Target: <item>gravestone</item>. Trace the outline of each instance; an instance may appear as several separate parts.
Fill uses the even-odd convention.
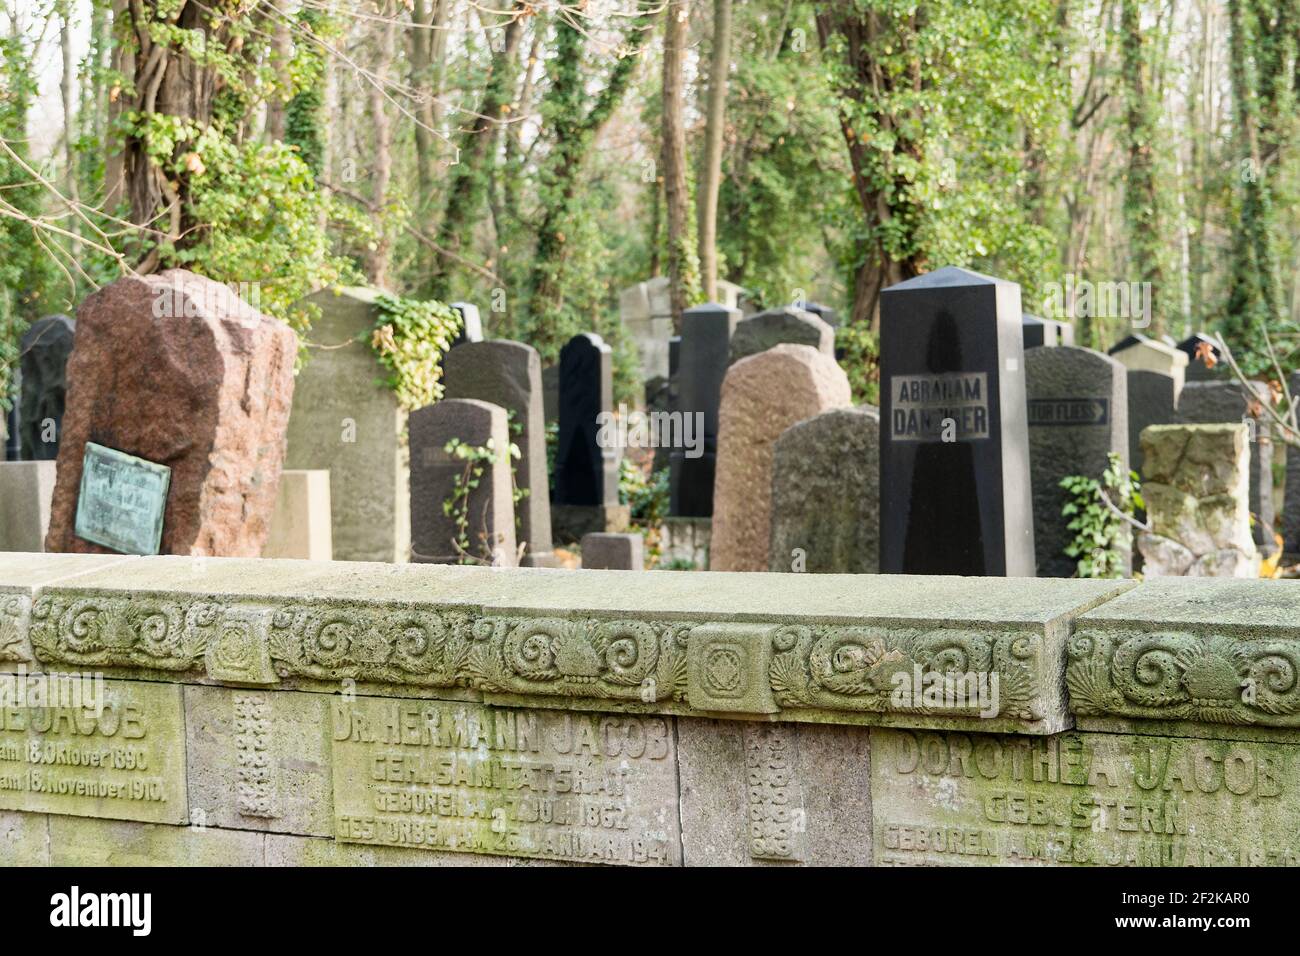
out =
[[[1262,409],[1258,417],[1251,415],[1251,405],[1241,385],[1234,379],[1225,381],[1189,381],[1182,390],[1173,424],[1196,424],[1247,423],[1250,446],[1250,511],[1258,519],[1254,527],[1254,541],[1270,553],[1275,547],[1273,532],[1275,524],[1272,472],[1273,451],[1271,421]],[[1270,389],[1265,382],[1253,382],[1252,387],[1261,405],[1271,401]]]
[[[739,310],[712,303],[685,310],[683,315],[680,365],[676,376],[678,401],[676,410],[697,434],[702,436],[701,453],[697,455],[691,449],[673,448],[670,453],[670,513],[675,516],[692,517],[710,517],[713,513],[714,487],[718,433],[718,410],[723,380],[727,373],[731,337],[741,317]]]
[[[1138,333],[1134,333],[1112,347],[1107,353],[1129,369],[1155,371],[1172,376],[1180,390],[1185,380],[1188,360],[1187,354],[1173,346]]]
[[[613,442],[603,448],[599,436],[609,430],[601,426],[613,413],[611,350],[598,334],[584,333],[574,337],[561,349],[559,389],[559,434],[553,473],[552,522],[556,536],[562,541],[577,541],[590,532],[620,531],[628,525],[628,506],[619,504],[619,466],[620,450]]]
[[[1284,495],[1283,514],[1281,523],[1284,540],[1284,551],[1288,554],[1300,554],[1300,448],[1293,444],[1288,443],[1286,447],[1286,473]],[[1300,372],[1292,372],[1288,382],[1289,390],[1293,398],[1300,396]]]
[[[529,567],[549,567],[557,564],[552,546],[549,482],[547,474],[541,362],[536,349],[519,342],[495,340],[461,345],[447,354],[444,365],[445,394],[447,398],[474,399],[501,406],[507,414],[509,439],[518,446],[521,454],[515,465],[515,482],[523,497],[516,502],[517,542],[526,547],[519,563]]]
[[[639,571],[644,569],[644,537],[640,532],[628,533],[611,533],[595,532],[585,534],[581,540],[582,568],[587,569],[630,570]]]
[[[769,570],[870,574],[879,571],[879,411],[870,406],[831,409],[785,429],[775,443],[773,458]]]
[[[21,368],[21,389],[19,421],[20,457],[27,461],[56,459],[67,386],[66,366],[73,347],[75,322],[66,315],[51,315],[38,320],[29,327],[20,340]]]
[[[371,334],[380,316],[374,290],[349,286],[337,292],[327,288],[308,296],[304,302],[321,310],[308,335],[307,358],[297,377],[293,410],[289,422],[286,467],[297,470],[327,470],[330,475],[333,559],[348,561],[406,562],[409,557],[409,458],[404,436],[407,416],[392,388],[384,384],[390,372],[378,362],[371,344]]]
[[[733,363],[782,343],[807,345],[833,358],[834,350],[834,329],[820,318],[802,309],[789,306],[766,311],[741,320],[735,328],[730,345],[730,362]]]
[[[0,428],[3,432],[3,442],[0,442],[0,460],[16,461],[21,460],[21,451],[19,433],[19,412],[21,401],[21,370],[12,390],[10,406],[0,421]]]
[[[1022,318],[1022,336],[1023,346],[1025,350],[1036,347],[1055,346],[1059,344],[1058,337],[1058,327],[1056,323],[1025,313]]]
[[[278,495],[267,541],[262,556],[266,558],[288,558],[306,560],[332,560],[332,550],[329,471],[320,470],[295,470],[287,469],[282,472]]]
[[[1074,334],[1074,329],[1072,323],[1067,320],[1055,320],[1047,319],[1046,322],[1056,326],[1056,332],[1057,344],[1071,346],[1075,345]]]
[[[16,461],[12,462],[0,462],[0,552],[42,552],[49,525],[50,509],[56,477],[56,463],[51,461]]]
[[[948,266],[883,290],[881,302],[881,572],[1034,576],[1034,556],[1020,293],[1018,284]]]
[[[517,556],[506,411],[499,406],[473,399],[445,399],[412,412],[409,421],[411,456],[411,521],[412,561],[418,563],[482,563],[515,567]],[[453,439],[473,448],[490,448],[496,455],[475,464],[445,449]],[[449,500],[455,502],[450,515],[443,504]]]
[[[847,376],[831,357],[805,345],[781,344],[731,365],[722,388],[710,568],[717,571],[767,570],[770,561],[773,452],[778,437],[792,425],[833,408],[850,406],[851,398]]]
[[[1143,463],[1140,436],[1149,425],[1162,425],[1175,423],[1181,386],[1173,376],[1157,371],[1128,369],[1127,374],[1128,436],[1129,462],[1130,468],[1141,473]]]
[[[1096,351],[1070,346],[1026,350],[1025,357],[1029,442],[1037,577],[1073,577],[1078,561],[1063,553],[1075,536],[1067,527],[1071,519],[1061,513],[1069,495],[1059,484],[1066,476],[1079,475],[1099,480],[1108,465],[1108,454],[1119,453],[1124,471],[1128,470],[1127,370],[1115,360]],[[1123,547],[1123,568],[1126,578],[1131,572],[1131,547]]]
[[[449,306],[460,315],[462,322],[461,327],[452,341],[450,347],[454,347],[467,342],[479,342],[484,340],[480,311],[477,306],[471,303],[463,302],[452,302]]]
[[[184,270],[169,270],[155,276],[121,278],[92,295],[78,309],[76,344],[67,366],[68,391],[46,549],[50,551],[104,552],[109,549],[76,536],[76,527],[100,523],[104,514],[80,513],[84,461],[97,459],[90,444],[170,470],[161,535],[160,553],[257,557],[265,544],[283,463],[287,420],[294,389],[293,369],[297,338],[287,326],[254,310],[225,286]],[[137,473],[107,465],[99,500],[113,499],[126,515],[142,503],[120,492],[124,475]],[[114,529],[123,534],[144,531],[139,527]]]
[[[664,276],[637,283],[621,291],[619,298],[620,321],[636,346],[641,380],[645,381],[669,374],[668,341],[673,331],[669,286],[669,280]]]
[[[838,327],[840,323],[836,311],[828,306],[817,302],[798,301],[793,304],[797,308],[810,313],[821,319],[834,329]]]
[[[1202,333],[1195,333],[1177,344],[1177,348],[1188,356],[1189,362],[1186,372],[1186,381],[1216,381],[1224,379],[1228,373],[1225,366],[1221,361],[1221,353],[1215,340],[1209,336]],[[1213,367],[1209,367],[1203,357],[1197,357],[1201,353],[1208,354]]]
[[[1143,431],[1144,462],[1142,491],[1151,531],[1138,534],[1137,545],[1144,559],[1143,572],[1146,578],[1173,576],[1257,578],[1258,557],[1251,531],[1249,504],[1249,484],[1251,447],[1246,424],[1154,425]]]

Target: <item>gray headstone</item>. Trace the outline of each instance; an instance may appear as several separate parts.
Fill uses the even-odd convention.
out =
[[[598,439],[601,429],[601,417],[613,411],[611,349],[598,334],[584,333],[574,337],[561,349],[559,385],[559,437],[555,461],[553,501],[557,504],[583,506],[617,505],[618,501],[618,448],[601,448]]]
[[[731,340],[730,355],[731,363],[769,349],[776,345],[786,343],[810,346],[833,358],[834,344],[834,329],[824,321],[811,313],[798,308],[788,306],[763,312],[739,321]]]
[[[1141,473],[1143,464],[1143,456],[1140,441],[1141,432],[1149,426],[1175,423],[1180,385],[1172,376],[1157,371],[1128,369],[1127,374],[1128,433],[1128,451],[1130,468]]]
[[[1058,327],[1056,323],[1025,313],[1022,318],[1023,347],[1027,350],[1031,348],[1047,346],[1054,346],[1058,344]]]
[[[454,347],[469,342],[480,342],[484,339],[480,313],[478,307],[472,303],[462,302],[452,302],[449,306],[461,315],[462,327],[453,340],[450,347]]]
[[[1286,473],[1283,512],[1281,524],[1285,551],[1292,554],[1300,553],[1300,449],[1291,443],[1286,445]],[[1300,371],[1292,373],[1287,384],[1293,398],[1300,396]]]
[[[1044,577],[1072,577],[1078,562],[1063,552],[1075,535],[1067,527],[1071,519],[1060,514],[1068,496],[1059,484],[1066,476],[1079,475],[1099,479],[1107,466],[1109,452],[1117,452],[1128,467],[1128,420],[1127,371],[1120,363],[1096,351],[1070,346],[1027,349],[1025,359],[1030,457],[1037,576]],[[1131,574],[1131,549],[1124,548],[1124,575]]]
[[[500,406],[472,399],[444,399],[409,414],[412,562],[449,564],[481,562],[513,567],[517,561],[510,464],[507,459],[509,443],[506,412]],[[470,489],[464,511],[467,546],[457,547],[459,514],[445,514],[444,502],[456,495],[470,463],[444,450],[453,438],[471,446],[491,446],[498,451],[498,457],[481,462],[482,473],[476,486]]]
[[[877,573],[879,566],[879,456],[880,422],[878,408],[866,406],[829,410],[790,427],[777,439],[774,447],[769,571],[795,571],[796,549],[803,551],[803,571],[833,573]]]
[[[544,422],[548,425],[559,422],[559,392],[560,370],[558,364],[543,368],[542,374],[543,392]]]
[[[472,398],[501,406],[512,418],[511,439],[520,448],[521,458],[516,464],[516,484],[525,494],[516,505],[519,543],[528,545],[520,562],[525,566],[554,566],[546,456],[541,363],[537,351],[524,343],[500,340],[463,344],[449,351],[444,361],[445,394],[447,398]]]
[[[631,570],[644,570],[644,541],[642,533],[590,533],[583,536],[581,540],[582,567],[586,569]]]
[[[66,364],[73,347],[75,321],[65,315],[51,315],[38,320],[27,329],[20,341],[21,367],[21,393],[18,420],[21,460],[54,460],[57,456],[66,392]],[[52,431],[53,439],[47,441]],[[46,425],[52,423],[52,430]]]
[[[691,419],[691,428],[698,431],[702,425],[703,454],[688,458],[687,449],[673,449],[670,455],[670,513],[676,516],[709,517],[713,514],[713,494],[721,387],[728,368],[731,337],[741,318],[739,310],[712,303],[683,311],[681,355],[677,378],[678,412]]]
[[[1033,577],[1035,564],[1030,486],[1020,286],[952,266],[886,288],[881,296],[881,572]]]
[[[1236,424],[1253,422],[1250,446],[1250,511],[1257,519],[1253,529],[1255,542],[1269,552],[1274,548],[1273,533],[1275,522],[1272,480],[1272,432],[1267,414],[1263,414],[1257,419],[1250,415],[1248,399],[1241,385],[1235,380],[1223,381],[1190,381],[1182,388],[1175,417],[1175,424]],[[1256,382],[1251,384],[1261,403],[1271,401],[1269,388],[1265,382]]]

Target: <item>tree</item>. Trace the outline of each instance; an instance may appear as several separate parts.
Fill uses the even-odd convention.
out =
[[[662,165],[665,187],[670,300],[674,326],[680,330],[683,310],[697,298],[698,264],[690,234],[688,211],[689,198],[686,175],[684,108],[684,62],[689,11],[688,0],[666,0],[665,11],[662,98]]]
[[[723,139],[727,94],[727,84],[730,62],[731,0],[715,0],[708,94],[707,122],[697,200],[698,210],[698,243],[703,297],[711,302],[717,300],[718,258],[717,233],[717,217],[722,164]]]

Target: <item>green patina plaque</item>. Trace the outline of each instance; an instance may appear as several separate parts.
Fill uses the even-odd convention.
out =
[[[188,817],[182,687],[175,685],[95,679],[85,674],[0,675],[0,809],[174,824],[186,823]]]
[[[1240,740],[1208,740],[1148,735],[1070,732],[1044,737],[873,729],[871,733],[873,848],[876,865],[1300,866],[1298,748]]]
[[[171,475],[171,468],[87,441],[84,452],[83,467],[75,523],[75,534],[85,540],[125,554],[156,555],[160,550],[164,515]]]
[[[331,708],[334,835],[341,842],[623,865],[679,865],[681,854],[675,742],[671,722],[659,716],[581,714],[562,711],[508,709],[446,701],[334,697]]]

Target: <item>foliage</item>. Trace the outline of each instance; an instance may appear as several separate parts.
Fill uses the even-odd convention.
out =
[[[849,380],[854,404],[879,405],[879,337],[864,323],[848,323],[836,329],[835,342],[836,351],[840,354],[840,365],[845,371]]]
[[[371,345],[378,359],[391,373],[386,383],[394,391],[402,408],[413,410],[434,403],[443,396],[442,360],[463,324],[460,314],[449,306],[437,301],[420,301],[382,294],[375,299],[379,314],[372,332]]]
[[[668,514],[669,500],[669,472],[667,468],[652,472],[637,464],[629,457],[622,457],[619,463],[619,502],[630,507],[632,525],[642,529],[657,528]]]
[[[1074,540],[1063,550],[1066,555],[1077,560],[1076,578],[1119,578],[1124,576],[1124,557],[1131,549],[1131,524],[1105,504],[1104,496],[1124,515],[1131,517],[1145,506],[1140,493],[1140,484],[1136,472],[1130,471],[1125,474],[1118,454],[1113,452],[1108,455],[1108,465],[1100,479],[1084,476],[1069,476],[1061,480],[1060,485],[1070,497],[1062,509],[1062,515],[1071,518],[1067,528],[1075,533]]]
[[[465,462],[462,472],[458,475],[448,496],[442,503],[444,515],[453,519],[454,535],[452,542],[460,564],[495,563],[493,551],[485,530],[477,530],[476,541],[471,537],[469,506],[472,494],[480,485],[487,467],[509,461],[513,480],[515,465],[522,455],[517,444],[510,442],[508,448],[497,450],[491,438],[483,445],[471,445],[454,438],[444,445],[444,451],[454,458]],[[516,487],[515,501],[522,497]]]

